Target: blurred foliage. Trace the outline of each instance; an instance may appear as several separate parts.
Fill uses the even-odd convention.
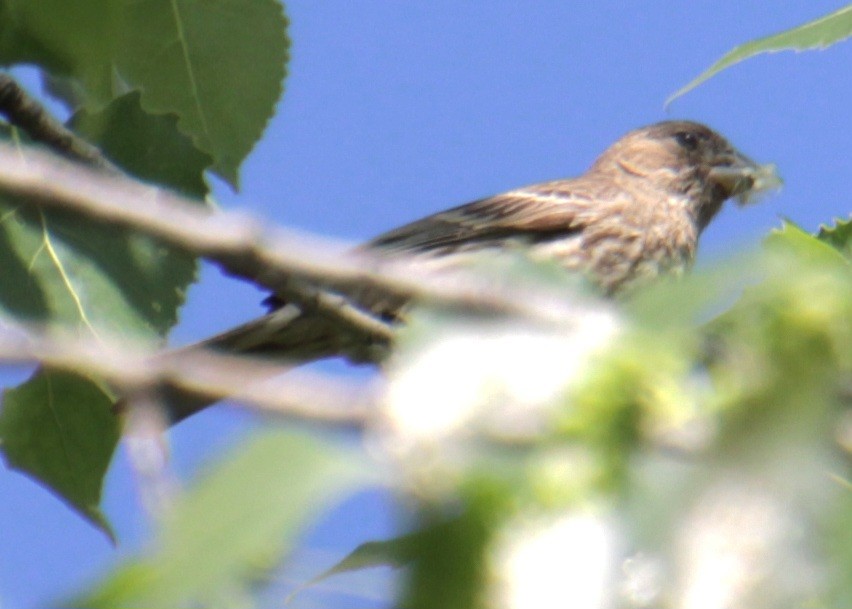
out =
[[[820,240],[830,244],[844,254],[847,258],[852,257],[852,251],[849,250],[852,248],[852,215],[846,221],[838,220],[831,226],[822,226],[817,236]]]
[[[578,385],[566,375],[566,391],[551,404],[537,439],[499,449],[487,441],[492,421],[463,420],[467,436],[449,430],[433,453],[435,438],[419,439],[420,451],[408,449],[402,463],[410,468],[409,491],[430,507],[419,519],[423,532],[363,546],[322,576],[383,564],[409,564],[403,607],[535,606],[584,606],[585,581],[606,581],[608,588],[598,590],[602,606],[689,608],[711,587],[719,600],[709,607],[775,608],[785,606],[843,607],[852,590],[848,547],[838,540],[849,540],[848,514],[852,506],[852,443],[850,399],[852,384],[852,270],[848,222],[839,222],[813,237],[789,223],[771,235],[763,252],[744,265],[726,265],[721,287],[717,270],[681,282],[661,285],[643,294],[623,333],[601,354]],[[499,558],[501,541],[520,523],[526,539],[537,537],[536,521],[554,540],[555,550],[542,541],[527,569]],[[583,574],[565,571],[553,582],[519,593],[512,569],[534,574],[559,561],[591,569]],[[701,298],[746,283],[738,302],[708,322],[699,321],[706,306]],[[531,403],[505,404],[498,379],[492,379],[492,408],[517,407],[521,415],[536,416]],[[459,557],[471,574],[457,584],[441,570]],[[441,335],[441,316],[427,312],[432,328],[416,327],[415,337]],[[602,540],[619,540],[597,565],[592,558]],[[416,339],[401,358],[416,358]],[[479,581],[477,596],[471,597],[470,580]],[[499,429],[497,443],[513,430]],[[432,602],[440,580],[440,604]]]
[[[373,478],[361,458],[333,444],[288,431],[269,431],[255,435],[227,455],[190,490],[176,499],[174,506],[163,519],[159,536],[147,552],[123,562],[85,597],[55,605],[93,609],[112,607],[245,607],[258,570],[273,569],[283,552],[291,548],[305,526],[311,523],[322,511],[357,487],[372,482]]]
[[[759,54],[787,50],[822,49],[852,36],[852,5],[848,5],[832,13],[780,33],[747,42],[731,50],[697,77],[672,95],[665,103],[668,104],[691,90],[721,71],[739,62]]]

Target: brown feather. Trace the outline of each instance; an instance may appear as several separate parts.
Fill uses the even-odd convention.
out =
[[[464,264],[466,257],[458,254],[481,250],[494,251],[513,245],[526,245],[530,256],[559,261],[566,269],[584,271],[607,294],[621,293],[662,273],[682,273],[694,259],[699,235],[730,196],[747,196],[756,182],[752,177],[758,167],[734,150],[726,140],[703,125],[686,121],[668,121],[630,132],[605,151],[586,173],[576,178],[544,182],[469,203],[427,217],[380,235],[361,247],[389,255],[400,252],[452,264]],[[271,304],[285,307],[201,344],[215,349],[271,355],[293,364],[341,353],[345,342],[354,338],[337,336],[326,318],[302,312],[272,296]],[[392,317],[402,302],[380,305],[381,297],[367,292],[348,294],[366,308]],[[172,409],[176,419],[183,418],[206,405],[196,400]]]

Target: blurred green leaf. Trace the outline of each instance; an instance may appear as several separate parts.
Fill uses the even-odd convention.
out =
[[[766,239],[766,244],[769,249],[786,252],[794,254],[800,262],[818,264],[826,264],[833,266],[844,263],[846,259],[834,245],[830,239],[812,235],[792,222],[785,220],[781,228],[773,230]]]
[[[0,416],[0,438],[6,463],[12,468],[27,474],[52,490],[64,501],[112,538],[113,534],[99,507],[104,477],[119,437],[117,418],[109,411],[113,399],[96,383],[73,374],[39,369],[31,379],[19,387],[5,391]]]
[[[411,550],[417,555],[405,575],[405,586],[399,606],[409,609],[469,609],[482,606],[480,596],[487,576],[486,549],[496,524],[494,498],[468,495],[463,514],[449,517],[440,510],[427,507],[418,515],[423,535],[412,540]]]
[[[220,606],[221,599],[231,597],[241,588],[259,563],[272,564],[293,545],[304,526],[346,494],[372,479],[363,460],[334,444],[281,430],[260,433],[236,449],[178,501],[173,510],[164,520],[157,544],[146,553],[121,565],[84,598],[62,605],[67,607],[108,608],[155,607]]]
[[[842,486],[843,496],[840,501],[840,505],[828,523],[827,533],[824,537],[826,548],[833,560],[832,564],[834,568],[830,572],[830,581],[828,587],[829,598],[832,602],[826,605],[830,607],[852,607],[852,528],[849,524],[852,520],[852,478],[848,478],[839,482]]]
[[[852,258],[852,217],[845,220],[836,219],[833,225],[829,226],[821,226],[817,236],[820,240],[830,244],[841,252],[848,258]]]
[[[386,540],[367,542],[362,544],[336,564],[311,580],[307,585],[310,586],[335,575],[347,572],[383,566],[398,568],[402,567],[414,560],[418,543],[422,542],[423,533],[415,533]]]
[[[453,470],[459,482],[439,496],[446,511],[462,512],[477,536],[463,537],[460,530],[436,540],[413,561],[403,606],[428,607],[440,589],[441,599],[432,606],[472,606],[492,592],[477,570],[507,526],[464,494],[474,481],[492,478],[505,503],[518,510],[520,521],[534,521],[551,508],[569,514],[596,501],[613,507],[613,536],[637,553],[626,564],[619,552],[603,558],[606,572],[626,571],[618,586],[636,593],[635,606],[664,606],[669,599],[702,598],[709,588],[729,605],[766,609],[790,606],[846,607],[827,604],[827,576],[846,577],[826,547],[838,506],[849,499],[848,489],[838,487],[837,479],[849,480],[848,421],[844,454],[837,440],[852,371],[852,294],[849,264],[833,246],[787,222],[752,259],[671,283],[631,304],[632,315],[608,352],[597,356],[581,382],[568,390],[563,407],[521,455],[515,447],[503,447],[513,463],[524,463],[527,480],[516,480],[517,471],[493,458],[476,460],[469,456],[488,442],[481,436],[448,442],[442,454],[464,454],[465,471]],[[540,493],[530,502],[536,478],[559,480],[558,461],[568,475],[562,486],[577,489],[563,504],[547,502],[554,494]],[[707,329],[701,315],[709,305],[738,296],[736,303]],[[381,553],[399,549],[378,546],[351,557],[354,565],[395,558]],[[421,319],[420,338],[429,334],[452,318]],[[468,571],[463,579],[444,570],[461,562]],[[626,570],[635,566],[640,580],[650,572],[651,581],[628,581]],[[532,460],[529,455],[552,448],[554,459]],[[717,564],[736,564],[735,572],[715,573]],[[519,589],[535,588],[534,577],[516,583]],[[564,587],[577,583],[575,573],[565,572]],[[578,484],[590,462],[591,484]],[[711,331],[714,345],[703,341]],[[607,587],[600,595],[617,594]]]
[[[444,522],[436,525],[432,528],[422,530],[385,540],[367,542],[360,545],[340,561],[308,582],[305,587],[313,585],[335,575],[353,571],[383,566],[398,568],[404,567],[415,560],[424,544],[428,544],[430,539],[436,535],[446,534],[453,522]]]
[[[766,274],[760,259],[754,252],[738,254],[718,261],[712,266],[697,268],[683,276],[667,278],[663,277],[633,294],[622,304],[630,317],[646,328],[652,327],[661,332],[679,332],[705,322],[726,308],[744,287],[759,281]]]
[[[212,155],[215,170],[234,186],[238,184],[238,168],[262,134],[281,94],[289,43],[281,4],[275,0],[258,0],[248,3],[237,0],[144,0],[133,2],[118,0],[0,0],[0,65],[34,63],[63,79],[62,98],[81,99],[91,112],[130,90],[140,90],[142,107],[151,114],[176,114],[179,129],[190,137],[196,148]]]
[[[428,543],[428,535],[431,531],[417,531],[412,533],[385,540],[367,542],[360,545],[336,564],[299,587],[288,598],[288,602],[307,589],[333,576],[349,572],[379,567],[402,568],[412,563],[417,558],[423,543]]]
[[[846,607],[848,602],[829,603],[832,586],[849,590],[848,541],[849,487],[837,481],[849,479],[849,461],[836,442],[845,416],[842,394],[852,371],[852,289],[848,267],[833,249],[789,222],[770,239],[765,273],[714,326],[716,342],[709,367],[712,383],[703,394],[705,405],[690,422],[693,429],[704,429],[689,458],[663,451],[646,451],[632,461],[631,492],[627,494],[630,521],[622,527],[641,536],[629,544],[665,573],[675,573],[671,585],[679,589],[701,581],[731,605],[759,609],[791,606]],[[738,565],[736,575],[703,579],[719,560]],[[681,432],[687,441],[694,433],[686,426]]]
[[[739,62],[758,54],[786,50],[822,49],[852,36],[852,4],[835,12],[791,29],[777,34],[754,40],[734,48],[701,74],[666,100],[666,105],[693,89],[719,72]]]

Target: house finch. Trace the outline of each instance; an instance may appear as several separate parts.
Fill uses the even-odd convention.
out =
[[[617,294],[663,273],[681,273],[692,264],[700,235],[727,199],[735,197],[745,204],[750,195],[778,184],[772,167],[760,166],[734,149],[724,138],[700,123],[670,120],[632,131],[614,143],[579,177],[540,183],[469,203],[425,218],[386,233],[366,243],[362,248],[390,257],[399,254],[426,261],[457,265],[471,254],[498,251],[509,246],[525,246],[531,258],[556,260],[567,269],[584,273],[607,295]],[[272,297],[273,310],[265,316],[202,343],[206,347],[236,352],[272,355],[295,363],[341,353],[341,340],[328,323]],[[197,410],[198,404],[185,404],[170,412],[178,420]],[[364,308],[371,309],[371,302],[362,302]]]

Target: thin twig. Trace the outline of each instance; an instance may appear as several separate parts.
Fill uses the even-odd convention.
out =
[[[9,74],[0,72],[0,114],[5,116],[9,123],[20,128],[34,140],[45,144],[58,153],[73,160],[80,161],[102,170],[117,172],[117,168],[94,146],[71,131],[50,115],[38,101],[30,96],[26,92]]]

